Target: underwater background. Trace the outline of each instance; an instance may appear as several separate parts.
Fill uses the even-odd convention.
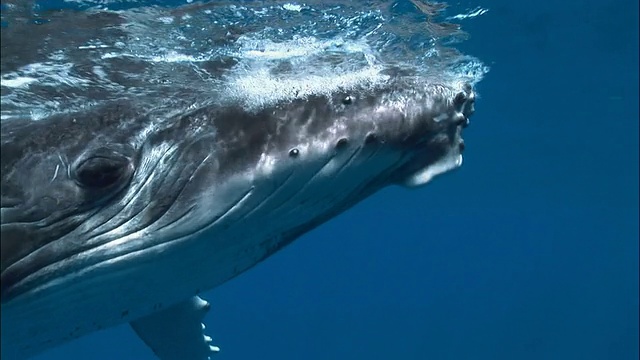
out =
[[[388,188],[308,234],[247,273],[202,296],[213,304],[206,321],[215,344],[222,348],[219,359],[547,359],[615,360],[638,359],[638,200],[638,124],[639,120],[638,25],[638,2],[634,0],[532,2],[501,0],[451,2],[451,14],[482,8],[482,14],[458,21],[471,37],[455,47],[482,60],[491,70],[477,86],[476,112],[465,135],[466,148],[464,166],[418,190]],[[126,325],[92,334],[42,354],[35,359],[154,359],[150,351]]]

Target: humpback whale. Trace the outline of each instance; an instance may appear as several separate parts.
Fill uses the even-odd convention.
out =
[[[337,86],[310,86],[287,88],[288,84],[266,84],[253,77],[254,88],[221,86],[214,101],[195,102],[188,106],[152,106],[133,96],[104,99],[90,106],[68,109],[38,118],[17,116],[0,122],[2,359],[23,359],[86,334],[127,322],[160,359],[207,359],[219,350],[206,334],[202,319],[210,305],[198,296],[244,272],[308,232],[385,187],[393,185],[416,187],[462,165],[463,133],[473,112],[476,95],[472,83],[445,76],[440,77],[387,68],[380,81],[343,81]],[[274,89],[267,100],[260,88],[269,86]]]
[[[199,322],[208,305],[194,296],[238,275],[304,234],[387,185],[419,186],[435,176],[461,165],[464,143],[460,135],[473,111],[474,93],[468,85],[457,88],[435,84],[412,84],[399,78],[374,92],[362,89],[282,103],[252,113],[238,106],[202,108],[177,117],[158,120],[119,102],[85,112],[59,115],[37,121],[17,120],[2,122],[1,134],[2,202],[2,358],[20,358],[96,330],[128,321],[162,359],[203,359],[216,348],[193,342],[204,339]],[[168,329],[155,324],[165,321],[174,332],[179,319],[186,322],[182,347],[165,349],[158,333]]]

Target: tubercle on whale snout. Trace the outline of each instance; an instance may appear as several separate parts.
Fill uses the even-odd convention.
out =
[[[391,119],[395,117],[399,119],[394,121],[400,124],[393,131],[404,133],[402,137],[395,136],[395,144],[399,146],[405,146],[409,145],[420,146],[435,134],[453,130],[458,127],[462,129],[468,127],[470,119],[474,112],[474,105],[476,96],[471,84],[464,84],[461,91],[450,87],[443,86],[432,93],[428,92],[415,100],[408,100],[400,110],[391,109],[387,117]],[[393,125],[388,121],[389,128],[394,129]]]

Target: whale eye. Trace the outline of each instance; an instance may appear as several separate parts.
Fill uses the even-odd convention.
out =
[[[85,160],[78,165],[75,171],[75,178],[78,184],[87,188],[100,189],[109,187],[117,183],[123,178],[129,168],[129,162],[126,158],[120,157],[109,157],[100,155],[91,157]]]
[[[290,157],[294,157],[295,159],[295,157],[299,156],[299,150],[296,148],[294,148],[289,151],[289,155]]]

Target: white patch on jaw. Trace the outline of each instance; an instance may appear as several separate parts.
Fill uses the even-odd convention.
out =
[[[408,187],[415,187],[425,185],[436,176],[448,172],[461,166],[463,161],[462,155],[457,152],[453,151],[435,163],[417,172],[405,180],[403,184]]]

